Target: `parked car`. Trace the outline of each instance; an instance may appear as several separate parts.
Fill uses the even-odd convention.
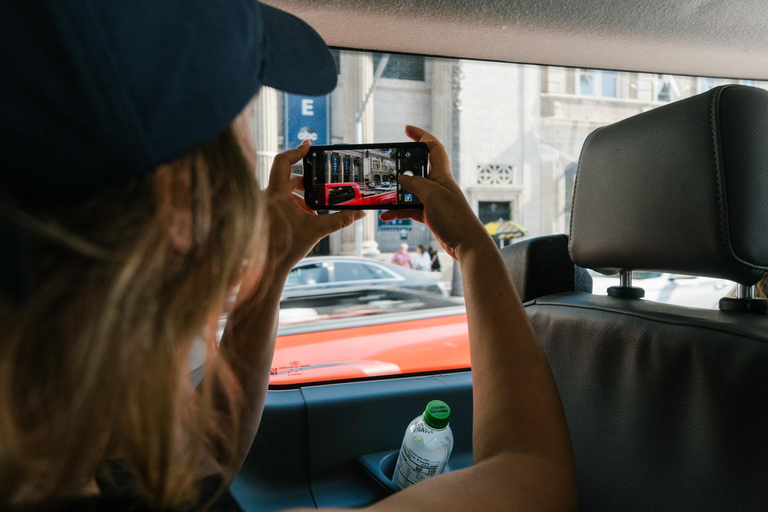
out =
[[[374,187],[373,190],[378,192],[379,193],[394,191],[396,191],[397,187],[397,184],[392,182],[383,182]]]
[[[350,182],[343,183],[325,183],[326,204],[330,207],[337,205],[351,206],[360,205],[381,205],[394,204],[396,201],[396,190],[389,191],[369,189],[365,184]]]
[[[349,257],[332,256],[330,257],[312,257],[306,258],[293,268],[289,275],[284,292],[283,298],[294,296],[297,292],[309,289],[313,291],[330,289],[334,290],[346,287],[393,287],[413,289],[435,294],[442,294],[443,292],[439,285],[441,274],[420,272],[387,263],[372,260]]]
[[[421,272],[382,262],[351,257],[311,257],[303,259],[290,273],[281,298],[279,318],[280,326],[299,324],[348,317],[369,316],[403,310],[405,304],[408,310],[439,308],[448,305],[455,306],[457,302],[439,301],[446,295],[440,284],[441,274]],[[227,319],[228,310],[218,319],[216,338],[221,339]],[[230,306],[234,303],[235,295],[230,299]]]
[[[664,273],[635,271],[633,275],[633,286],[644,289],[645,293],[644,299],[653,301],[692,307],[712,309],[717,309],[720,298],[727,296],[736,284],[726,280],[706,277]],[[593,294],[606,294],[609,287],[619,285],[619,279],[618,274],[606,275],[590,270],[593,281]]]

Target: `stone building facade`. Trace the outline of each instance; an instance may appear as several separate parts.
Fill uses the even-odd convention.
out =
[[[530,237],[567,231],[573,180],[581,145],[593,129],[731,81],[701,78],[444,59],[394,55],[385,61],[381,55],[358,52],[339,52],[339,83],[331,98],[331,143],[376,142],[398,142],[407,140],[403,132],[405,123],[419,126],[435,134],[444,144],[452,163],[452,169],[475,212],[486,222],[510,219],[526,227]],[[264,184],[271,159],[280,148],[280,95],[266,88],[257,99],[254,131],[257,139],[259,177]],[[392,252],[402,240],[412,245],[430,243],[431,235],[422,225],[385,226],[370,211],[363,224],[363,253]],[[332,236],[324,251],[334,254],[355,254],[355,227]],[[745,82],[765,88],[765,83]],[[387,172],[379,172],[379,183]],[[369,169],[372,181],[376,169]]]

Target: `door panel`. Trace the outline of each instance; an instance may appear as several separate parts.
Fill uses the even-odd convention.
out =
[[[471,464],[472,401],[470,372],[457,373],[304,387],[296,390],[270,391],[260,429],[246,463],[232,486],[232,492],[246,511],[277,510],[290,507],[307,506],[329,507],[333,506],[356,507],[370,504],[389,494],[363,470],[357,460],[358,456],[389,450],[399,450],[406,427],[412,419],[421,413],[431,399],[445,400],[451,407],[451,426],[456,440],[451,460],[455,468]]]
[[[293,507],[315,507],[309,486],[306,410],[304,400],[300,390],[268,391],[266,404],[259,430],[248,456],[231,487],[231,491],[245,511],[257,511],[280,510]]]

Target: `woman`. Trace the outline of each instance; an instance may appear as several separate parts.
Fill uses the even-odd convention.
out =
[[[423,245],[417,245],[417,254],[414,260],[413,267],[415,270],[426,271],[428,272],[430,270],[431,262],[430,258],[425,249]]]
[[[437,252],[434,247],[430,247],[428,251],[430,258],[430,263],[431,271],[437,272],[441,272],[441,266]]]
[[[297,194],[303,181],[289,171],[310,150],[307,142],[275,157],[267,188],[261,193],[255,180],[249,102],[263,84],[303,94],[325,94],[335,86],[336,73],[328,49],[310,28],[287,14],[251,1],[214,2],[185,0],[114,2],[63,0],[48,3],[32,0],[10,4],[0,26],[5,35],[0,57],[13,65],[1,84],[4,165],[0,171],[0,333],[0,508],[27,510],[228,510],[236,508],[225,492],[249,450],[262,415],[275,341],[280,294],[291,268],[323,237],[364,217],[362,211],[315,216]],[[403,177],[400,184],[424,202],[424,210],[382,212],[382,221],[409,218],[426,224],[463,270],[474,377],[474,467],[425,481],[372,506],[372,510],[423,510],[427,504],[448,510],[529,508],[559,510],[575,507],[575,475],[568,433],[554,381],[499,254],[452,177],[445,149],[426,131],[408,126],[405,134],[430,146],[431,177]],[[191,346],[202,335],[209,351],[202,383],[193,390],[186,369]],[[239,291],[218,349],[214,337],[217,317],[234,288]]]

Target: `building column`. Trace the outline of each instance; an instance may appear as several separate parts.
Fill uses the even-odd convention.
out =
[[[266,188],[270,171],[274,157],[279,150],[278,145],[278,92],[274,89],[267,87],[262,87],[254,107],[252,130],[254,137],[257,154],[256,173],[260,188]]]
[[[431,133],[443,143],[447,153],[452,161],[453,137],[454,97],[453,75],[455,64],[453,60],[435,58],[431,60],[432,71],[431,76]]]
[[[344,141],[348,143],[370,143],[374,141],[374,112],[373,97],[370,98],[360,119],[360,131],[358,129],[355,117],[362,107],[364,99],[373,85],[374,68],[372,54],[357,52],[341,52],[341,60],[340,64],[344,87]],[[379,254],[378,245],[376,241],[377,215],[373,212],[369,212],[363,221],[363,254]],[[341,254],[356,254],[355,231],[354,225],[342,230],[342,239]]]

